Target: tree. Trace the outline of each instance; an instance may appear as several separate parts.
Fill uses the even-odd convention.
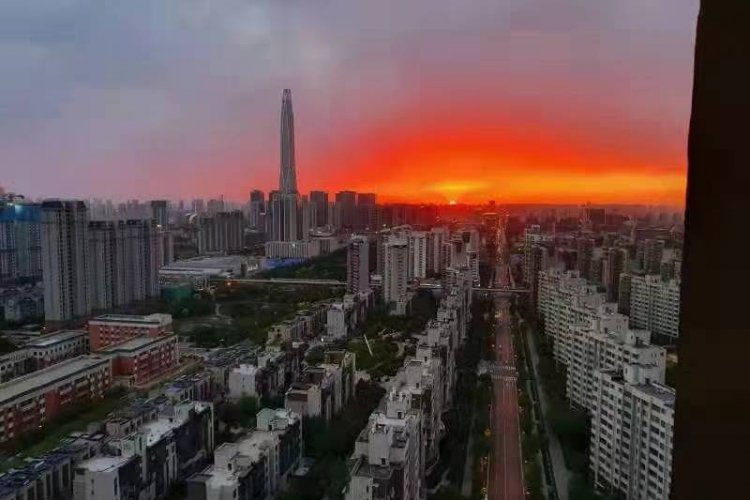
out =
[[[240,415],[244,422],[247,427],[250,423],[254,423],[256,416],[258,412],[258,401],[256,397],[250,396],[244,396],[239,400],[238,404]]]

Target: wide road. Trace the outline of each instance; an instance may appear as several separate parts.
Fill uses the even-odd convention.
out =
[[[523,500],[525,496],[523,476],[520,436],[520,425],[516,369],[515,364],[516,359],[511,330],[510,303],[506,298],[498,297],[495,299],[496,313],[495,351],[497,363],[497,368],[494,374],[493,404],[491,410],[491,425],[493,453],[490,464],[489,473],[488,496],[489,500]],[[502,254],[495,271],[496,285],[507,286],[510,277],[509,268]]]
[[[498,365],[494,378],[493,402],[491,411],[492,435],[494,453],[491,460],[488,492],[490,500],[523,500],[524,490],[520,441],[520,424],[514,347],[510,330],[510,319],[509,304],[506,299],[498,299],[496,303],[497,311],[497,321],[495,346]]]

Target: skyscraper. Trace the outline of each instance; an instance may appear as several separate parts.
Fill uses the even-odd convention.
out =
[[[265,199],[263,191],[258,190],[254,190],[250,193],[250,197],[248,209],[248,224],[253,229],[265,229],[264,219],[265,207]]]
[[[390,310],[398,314],[405,314],[407,299],[408,269],[408,242],[404,239],[395,238],[388,241],[385,246],[384,265],[383,288],[383,297]]]
[[[297,189],[294,144],[294,122],[291,95],[291,90],[285,89],[282,97],[281,120],[280,130],[281,134],[280,147],[281,151],[280,160],[280,185],[278,191],[273,191],[269,197],[269,204],[271,220],[270,225],[270,236],[272,241],[299,241],[301,234],[301,219],[299,195]]]
[[[38,279],[42,277],[41,256],[40,225],[40,209],[38,205],[28,203],[21,197],[11,195],[6,197],[0,196],[0,284],[18,279]]]
[[[328,207],[329,203],[328,198],[328,193],[323,191],[310,191],[310,202],[314,205],[316,213],[316,221],[317,225],[322,226],[329,224],[328,215]]]
[[[42,261],[44,288],[45,320],[50,321],[64,321],[87,315],[91,312],[90,292],[88,287],[89,263],[88,211],[83,201],[77,200],[47,200],[42,203],[41,208]]]
[[[168,202],[165,200],[153,200],[150,202],[152,217],[156,222],[157,227],[164,230],[168,229]]]
[[[357,293],[369,289],[369,243],[366,237],[354,235],[349,241],[347,255],[347,293]]]
[[[291,89],[284,89],[282,98],[281,119],[280,129],[281,133],[281,159],[280,182],[280,192],[283,194],[297,194],[294,135],[294,119],[291,93]]]
[[[355,227],[356,215],[356,199],[357,193],[352,191],[344,191],[336,193],[336,210],[339,216],[340,226],[346,230],[351,230]]]

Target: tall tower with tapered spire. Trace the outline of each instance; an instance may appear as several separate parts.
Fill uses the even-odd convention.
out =
[[[281,138],[281,152],[280,156],[281,160],[280,177],[280,192],[284,194],[297,193],[297,187],[295,157],[294,126],[294,118],[291,91],[290,89],[283,89],[280,126]]]
[[[290,89],[284,89],[282,97],[280,128],[280,175],[279,190],[271,193],[269,198],[270,212],[270,240],[275,241],[298,241],[306,235],[301,234],[300,198],[297,188],[294,140],[294,119]]]

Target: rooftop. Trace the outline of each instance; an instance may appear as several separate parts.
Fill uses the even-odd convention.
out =
[[[79,337],[86,337],[88,332],[77,330],[60,330],[41,337],[27,344],[26,347],[39,347],[37,348],[45,347],[70,340]]]
[[[110,346],[102,350],[102,352],[112,352],[135,351],[151,345],[165,342],[176,339],[176,335],[174,334],[158,337],[137,337],[120,344]]]
[[[85,461],[77,465],[77,468],[81,468],[91,472],[98,472],[113,471],[128,463],[133,457],[117,456],[99,456]]]
[[[105,357],[94,355],[85,355],[61,362],[49,367],[15,379],[0,385],[0,402],[9,401],[24,394],[56,382],[92,368],[110,363],[109,359]]]
[[[106,314],[98,316],[89,321],[89,323],[131,323],[147,325],[167,325],[172,323],[172,316],[168,314],[155,313],[157,314],[145,315],[146,316],[138,315]]]

